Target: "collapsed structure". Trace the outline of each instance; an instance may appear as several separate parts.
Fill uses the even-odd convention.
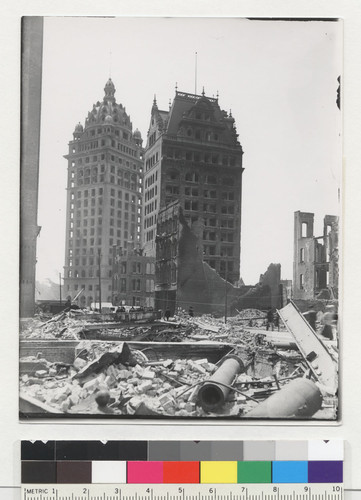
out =
[[[160,209],[157,221],[155,293],[155,308],[164,311],[168,309],[172,316],[179,306],[187,311],[191,306],[197,314],[212,313],[226,316],[238,309],[254,308],[258,309],[279,308],[285,304],[286,300],[280,280],[282,267],[278,264],[271,264],[265,273],[260,276],[259,284],[252,286],[235,286],[228,281],[228,272],[223,278],[211,267],[205,259],[202,251],[201,236],[198,230],[200,224],[198,220],[190,227],[184,215],[182,207],[177,200]]]
[[[262,311],[246,310],[230,318],[227,325],[209,315],[192,318],[180,311],[173,321],[155,320],[147,321],[136,311],[120,321],[105,321],[101,315],[82,311],[73,311],[52,317],[46,321],[39,319],[24,323],[20,339],[20,414],[22,418],[91,416],[98,415],[114,418],[134,416],[192,418],[302,418],[337,419],[337,341],[322,340],[318,331],[313,330],[294,304],[290,303],[279,311],[283,324],[278,332],[264,330],[265,315]]]

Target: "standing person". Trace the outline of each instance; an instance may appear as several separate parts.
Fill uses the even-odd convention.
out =
[[[168,307],[165,311],[165,314],[164,315],[166,320],[169,321],[170,316],[170,314],[171,316],[170,311]]]
[[[321,331],[321,335],[326,338],[330,340],[334,340],[336,332],[336,323],[337,325],[338,316],[333,306],[326,306],[326,312],[323,314],[322,323],[323,326]]]
[[[273,313],[272,308],[269,308],[267,314],[266,318],[267,320],[266,329],[268,332],[270,325],[273,332],[274,328],[274,317]]]
[[[192,306],[190,306],[189,309],[189,315],[190,317],[194,317],[194,311]]]
[[[274,325],[277,329],[279,333],[280,330],[280,318],[278,313],[277,310],[274,316]]]

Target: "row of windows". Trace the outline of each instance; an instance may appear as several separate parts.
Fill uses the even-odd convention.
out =
[[[149,215],[148,214],[153,212],[156,210],[157,210],[157,200],[155,200],[149,203],[145,206],[145,215]]]
[[[145,188],[146,188],[153,184],[157,181],[158,177],[158,170],[156,170],[152,175],[148,176],[145,180]]]
[[[150,230],[146,233],[146,241],[148,242],[153,240],[154,236],[154,230],[152,229]]]
[[[130,273],[130,271],[134,274],[138,274],[142,273],[142,263],[140,262],[133,262],[121,261],[118,267],[118,273],[121,274],[127,274],[127,269]],[[147,262],[146,264],[146,268],[145,270],[146,274],[154,274],[154,263],[151,263]]]
[[[148,171],[150,169],[158,162],[159,158],[159,154],[160,153],[156,152],[150,158],[146,160],[146,169],[144,170]]]
[[[172,149],[168,148],[163,152],[163,156],[170,159],[182,160],[212,164],[221,164],[224,166],[236,166],[236,157],[218,154],[213,154],[209,152],[185,151],[182,149]]]
[[[197,140],[204,140],[208,142],[213,141],[217,142],[218,141],[220,137],[218,133],[210,130],[206,130],[197,128],[188,127],[186,131],[186,133],[187,137],[191,138],[195,138]],[[182,128],[179,133],[184,134],[184,130]]]
[[[129,211],[129,209],[134,213],[136,212],[136,208],[135,201],[124,201],[117,199],[117,200],[111,196],[110,201],[110,207],[113,207],[113,211],[115,206],[119,209],[124,208],[125,211]],[[82,200],[77,200],[76,204],[76,208],[80,210],[83,206],[86,210],[89,206],[89,202],[88,199]],[[103,205],[103,200],[102,196],[97,198],[91,198],[90,203],[90,207],[95,207],[96,203],[96,199],[98,201],[98,205]],[[72,212],[75,208],[75,203],[72,201],[70,205],[70,209]],[[138,213],[140,213],[140,207],[138,207]],[[80,212],[79,215],[80,217]]]
[[[77,228],[81,225],[88,226],[88,221],[90,226],[95,226],[95,218],[88,219],[89,210],[84,208],[82,217],[82,210],[77,210],[76,215],[77,218],[76,223]],[[116,215],[118,219],[129,220],[130,217],[132,221],[135,221],[135,206],[130,206],[132,212],[131,217],[128,211],[122,212],[121,210],[117,210],[116,213],[114,208],[110,208],[110,212],[109,213],[112,218]],[[74,228],[74,211],[70,211],[70,228]],[[93,207],[90,211],[91,217],[95,217],[96,210]],[[98,206],[98,210],[97,212],[98,216],[101,216],[103,212],[102,208]],[[141,209],[139,206],[137,209],[138,216],[140,217],[141,213]],[[98,223],[101,224],[102,222],[102,218],[98,217]],[[129,209],[129,204],[125,203],[126,208]],[[120,221],[116,224],[120,227]]]
[[[100,237],[96,238],[92,237],[90,239],[84,238],[76,238],[70,237],[68,241],[69,247],[79,247],[83,246],[84,247],[97,245],[102,246],[102,238]],[[135,238],[133,237],[133,233],[129,234],[128,231],[124,231],[123,238],[124,236],[123,246],[126,246],[128,241],[136,239],[136,241],[140,241],[140,226],[137,226],[137,233]],[[115,240],[111,237],[109,240],[109,246],[113,246],[115,244],[119,246],[121,245],[121,241],[119,239]]]
[[[204,245],[203,249],[204,255],[209,256],[216,256],[217,254],[217,250],[216,245]],[[220,256],[224,256],[231,257],[233,256],[233,247],[231,246],[229,247],[221,247],[220,252]]]
[[[155,222],[155,215],[154,217],[153,215],[149,217],[144,220],[144,228],[146,229],[152,226]]]
[[[214,241],[218,240],[217,239],[217,233],[214,231],[204,231],[203,234],[203,240]],[[233,232],[230,232],[226,233],[221,233],[221,237],[220,241],[223,242],[234,242],[234,234]]]
[[[147,190],[145,194],[145,202],[149,201],[152,198],[157,195],[158,189],[157,185]]]
[[[116,137],[123,137],[123,139],[128,140],[129,136],[128,132],[122,131],[118,129],[113,129],[109,127],[105,127],[103,128],[99,127],[95,130],[94,128],[89,131],[88,130],[85,134],[88,138],[89,136],[93,137],[97,134],[99,135],[105,133],[110,133],[114,131]],[[117,118],[115,115],[113,119],[113,120],[117,122]]]
[[[82,152],[94,149],[101,147],[107,147],[105,146],[116,148],[120,151],[129,155],[133,157],[137,157],[137,151],[116,141],[109,138],[104,138],[99,141],[98,140],[89,142],[84,142],[77,144],[77,148],[73,143],[71,147],[71,151],[74,155],[77,152]],[[92,160],[95,161],[97,160]]]

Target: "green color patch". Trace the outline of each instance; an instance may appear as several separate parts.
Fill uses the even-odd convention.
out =
[[[272,483],[272,461],[239,461],[237,468],[237,483]]]

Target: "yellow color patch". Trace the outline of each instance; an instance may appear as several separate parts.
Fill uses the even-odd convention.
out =
[[[205,484],[210,484],[219,483],[223,484],[232,483],[237,483],[237,461],[202,461],[200,465],[201,465],[200,483]]]

